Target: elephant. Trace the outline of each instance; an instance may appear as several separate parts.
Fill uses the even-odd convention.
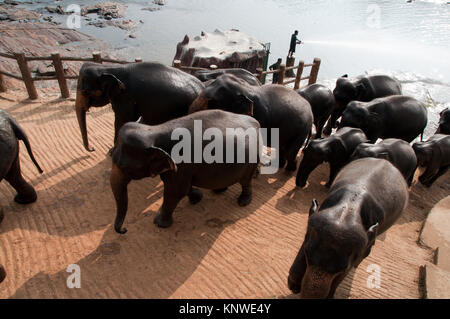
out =
[[[37,169],[39,173],[44,173],[34,157],[27,135],[14,118],[4,110],[0,110],[0,150],[3,155],[0,158],[0,181],[4,178],[18,192],[14,199],[18,204],[27,204],[35,202],[37,199],[37,195],[35,190],[29,183],[25,181],[21,173],[19,153],[19,140],[23,141],[30,157]],[[1,211],[0,215],[4,215]]]
[[[279,131],[279,145],[277,151],[279,162],[279,167],[283,168],[287,161],[286,170],[291,171],[296,171],[296,157],[300,149],[311,132],[313,117],[310,103],[294,91],[281,85],[275,85],[253,86],[231,74],[224,74],[206,87],[189,108],[189,114],[204,109],[220,109],[241,114],[253,115],[263,129],[267,129],[267,138],[264,143],[270,147],[275,147],[272,143],[272,128]]]
[[[313,114],[314,120],[314,124],[316,128],[316,133],[315,138],[321,138],[323,128],[327,120],[334,109],[336,104],[334,96],[330,89],[323,85],[319,84],[313,84],[304,88],[298,89],[297,92],[310,103]]]
[[[336,127],[336,121],[341,116],[349,102],[356,101],[369,102],[376,98],[378,98],[393,95],[402,95],[402,89],[401,84],[398,80],[386,75],[361,75],[351,81],[346,74],[337,79],[335,89],[332,91],[336,101],[336,106],[330,117],[323,134],[330,135],[332,128]]]
[[[117,147],[113,151],[112,158],[113,164],[110,178],[111,186],[117,205],[117,213],[114,225],[115,231],[122,234],[126,232],[126,228],[122,228],[126,215],[128,203],[127,186],[130,181],[159,175],[164,184],[164,194],[163,203],[154,221],[157,226],[165,228],[171,226],[173,222],[172,214],[178,203],[184,196],[188,195],[190,202],[194,204],[201,200],[202,194],[198,187],[220,191],[233,184],[240,183],[242,187],[242,191],[238,199],[238,205],[247,206],[252,200],[252,179],[258,165],[260,156],[259,137],[259,123],[250,116],[231,113],[220,110],[206,110],[175,119],[156,126],[150,126],[138,123],[126,123],[119,132]],[[207,139],[213,138],[208,131],[214,131],[214,143],[222,141],[226,136],[227,142],[214,148],[215,154],[220,158],[196,158],[212,148]],[[180,156],[179,142],[172,137],[182,130],[185,147],[181,149],[184,155]],[[229,129],[235,129],[235,134],[228,134]],[[194,133],[194,138],[184,141]],[[204,136],[203,141],[196,141]],[[199,120],[201,127],[197,127]],[[199,138],[196,134],[202,134]],[[243,154],[241,158],[238,153]]]
[[[88,62],[82,65],[79,74],[75,107],[84,146],[86,150],[91,152],[95,149],[89,145],[87,133],[86,118],[86,113],[91,106],[97,107],[106,106],[110,101],[115,115],[114,132],[114,145],[120,128],[125,122],[136,121],[140,116],[144,124],[156,125],[187,114],[189,106],[202,90],[204,86],[202,82],[193,76],[175,68],[152,62],[144,62],[110,66]]]
[[[6,272],[3,266],[0,263],[0,283],[3,282],[6,277]]]
[[[343,114],[339,127],[347,126],[352,127],[361,128],[369,139],[371,143],[375,143],[377,139],[396,138],[411,142],[419,135],[423,136],[423,132],[427,124],[427,111],[423,103],[411,97],[400,95],[396,95],[375,99],[370,102],[363,102],[353,101],[348,104],[346,109]]]
[[[415,171],[417,167],[417,159],[414,151],[410,144],[402,140],[393,138],[384,140],[377,144],[362,143],[357,146],[351,157],[351,160],[355,160],[361,158],[371,157],[378,158],[383,158],[391,162],[402,174],[407,182],[408,186],[411,186]]]
[[[319,165],[324,162],[329,162],[330,166],[330,175],[326,187],[330,187],[335,177],[342,167],[344,167],[349,161],[352,154],[358,145],[362,143],[367,142],[367,138],[363,131],[357,128],[344,127],[340,129],[334,134],[326,138],[312,140],[304,150],[303,153],[303,158],[299,166],[296,179],[296,185],[300,187],[304,187],[311,172]]]
[[[437,179],[448,171],[450,167],[450,135],[442,134],[436,134],[424,142],[417,142],[413,144],[414,151],[417,157],[418,165],[426,168],[422,175],[419,177],[419,181],[427,187],[430,187]]]
[[[436,134],[445,134],[450,135],[450,108],[446,108],[440,112],[440,118],[438,127],[435,133]]]
[[[224,74],[232,74],[241,79],[245,81],[249,84],[255,86],[261,86],[260,81],[252,73],[247,70],[240,68],[231,68],[229,69],[203,70],[195,71],[194,76],[196,77],[207,85],[211,83],[218,77]]]
[[[382,234],[392,226],[407,206],[409,193],[406,182],[398,169],[385,159],[369,158],[363,158],[351,162],[343,168],[337,176],[326,197],[321,205],[314,199],[310,208],[305,239],[290,269],[288,279],[288,287],[294,293],[300,293],[300,298],[332,298],[338,286],[353,267],[357,268],[361,261],[369,255],[378,234]]]

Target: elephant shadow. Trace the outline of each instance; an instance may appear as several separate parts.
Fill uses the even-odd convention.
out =
[[[125,235],[116,234],[112,226],[115,215],[115,202],[109,186],[110,159],[106,158],[97,165],[57,185],[57,189],[70,189],[69,194],[61,194],[57,205],[52,207],[65,216],[52,216],[45,220],[50,211],[43,216],[46,232],[57,237],[64,250],[72,252],[87,246],[96,247],[80,258],[76,258],[77,254],[70,253],[69,261],[59,267],[56,273],[39,272],[25,282],[10,298],[167,298],[176,293],[187,298],[195,287],[188,288],[183,285],[198,269],[204,268],[199,266],[225,228],[231,227],[240,220],[245,218],[267,203],[290,178],[282,171],[275,176],[263,175],[253,180],[253,200],[247,207],[238,207],[237,200],[242,188],[238,184],[231,186],[225,193],[217,194],[203,189],[204,196],[201,202],[195,205],[190,204],[187,197],[180,202],[174,213],[174,223],[170,228],[162,229],[153,224],[153,218],[161,204],[163,193],[163,185],[159,178],[132,181],[129,186],[129,211],[124,225],[129,229]],[[68,288],[67,281],[71,274],[65,270],[71,263],[79,266],[81,277],[81,288]],[[68,223],[61,226],[54,222],[60,218],[64,221],[67,216]],[[6,231],[13,229],[14,221],[4,224]],[[204,276],[214,276],[214,271],[209,270]],[[71,247],[68,243],[74,243],[75,247]],[[29,225],[25,221],[20,225]],[[83,180],[82,186],[76,187]]]

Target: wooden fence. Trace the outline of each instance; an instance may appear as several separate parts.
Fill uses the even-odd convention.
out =
[[[137,58],[132,62],[113,59],[103,58],[100,52],[93,52],[91,57],[87,58],[79,57],[61,57],[58,52],[51,53],[51,55],[42,57],[32,56],[27,57],[23,52],[10,54],[4,53],[0,53],[0,57],[16,60],[20,71],[21,75],[13,74],[0,69],[0,92],[6,92],[7,90],[5,79],[4,77],[7,76],[24,82],[26,88],[30,99],[34,100],[38,98],[38,94],[34,82],[38,81],[57,80],[60,88],[62,98],[69,98],[70,94],[67,83],[68,79],[73,80],[78,78],[78,75],[65,75],[63,65],[63,61],[80,62],[112,63],[123,64],[138,62],[142,62],[142,58]],[[301,60],[298,66],[287,67],[282,63],[279,70],[269,71],[264,71],[261,69],[257,69],[258,73],[254,74],[261,82],[264,74],[274,73],[278,73],[278,84],[284,85],[295,82],[294,89],[298,89],[301,80],[309,79],[309,85],[316,82],[321,60],[315,57],[313,64],[305,64]],[[33,76],[28,65],[28,61],[51,61],[55,69],[55,75],[51,76]],[[200,70],[209,70],[205,68],[182,66],[180,61],[174,60],[173,66],[184,71],[189,72]],[[297,75],[295,79],[284,81],[286,71],[297,69]],[[311,67],[311,71],[309,77],[302,77],[304,67]],[[217,69],[216,65],[212,65],[209,69]]]

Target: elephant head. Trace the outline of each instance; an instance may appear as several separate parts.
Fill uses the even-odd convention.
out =
[[[373,143],[374,138],[376,140],[378,130],[380,129],[379,119],[379,115],[373,112],[370,112],[366,106],[365,108],[366,103],[355,101],[351,101],[347,106],[342,115],[341,121],[338,128],[347,127],[360,128]]]
[[[417,142],[412,145],[414,146],[412,146],[417,158],[417,162],[418,166],[424,167],[428,166],[428,163],[430,163],[433,157],[433,142],[431,141],[426,141],[424,142]]]
[[[303,153],[303,158],[301,162],[298,170],[298,174],[296,180],[296,185],[300,187],[304,187],[310,174],[316,167],[324,162],[329,162],[331,158],[336,156],[343,155],[347,153],[346,147],[339,138],[332,137],[327,138],[323,139],[323,138],[312,140],[304,150]]]
[[[250,87],[246,82],[231,74],[225,74],[220,76],[206,87],[198,97],[194,100],[189,109],[189,113],[193,113],[201,110],[210,109],[220,109],[231,112],[241,114],[253,115],[253,100]]]
[[[440,118],[437,130],[436,130],[435,134],[450,134],[450,108],[447,108],[440,112]]]
[[[338,220],[333,220],[327,212],[328,210],[338,209],[334,207],[326,207],[325,202],[320,209],[320,213],[317,213],[318,209],[318,203],[314,199],[309,214],[307,230],[304,241],[298,254],[289,272],[288,283],[289,289],[295,293],[300,293],[301,298],[311,298],[315,299],[332,298],[338,285],[345,277],[352,267],[356,268],[359,264],[370,252],[370,250],[374,243],[377,233],[378,224],[375,224],[366,231],[361,227],[355,230],[354,225],[347,225],[343,222]]]
[[[111,100],[125,90],[125,86],[117,76],[111,73],[110,69],[104,66],[94,63],[85,63],[80,70],[77,85],[77,90],[75,106],[78,121],[85,149],[89,151],[94,151],[94,148],[90,147],[88,141],[86,119],[86,113],[90,107],[99,107],[107,105]]]
[[[333,94],[335,98],[337,104],[339,108],[345,108],[348,103],[352,101],[357,100],[361,97],[365,89],[364,85],[359,81],[355,82],[348,79],[348,75],[346,74],[337,79],[335,89],[333,90]]]
[[[372,144],[368,143],[362,143],[357,146],[355,150],[351,156],[352,161],[357,159],[370,157],[384,159],[390,161],[391,159],[388,152],[381,150],[379,146],[377,145]]]
[[[130,122],[124,125],[120,130],[117,144],[113,152],[112,157],[113,164],[110,179],[111,186],[117,205],[117,214],[115,222],[115,230],[119,233],[125,233],[126,229],[122,227],[126,214],[128,202],[127,189],[128,183],[132,180],[138,180],[147,177],[154,177],[160,174],[170,171],[177,172],[177,166],[169,154],[165,151],[154,144],[159,132],[152,132],[149,126],[143,124]]]

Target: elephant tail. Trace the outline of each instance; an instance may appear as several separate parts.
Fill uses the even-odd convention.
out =
[[[305,147],[305,149],[308,145],[310,141],[310,139],[312,135],[312,128],[311,128],[308,134],[308,136],[306,140]]]
[[[12,118],[9,119],[14,132],[17,139],[22,140],[25,145],[27,149],[27,151],[32,161],[36,167],[39,173],[43,174],[43,171],[39,165],[34,157],[28,138],[26,134],[16,121]]]

